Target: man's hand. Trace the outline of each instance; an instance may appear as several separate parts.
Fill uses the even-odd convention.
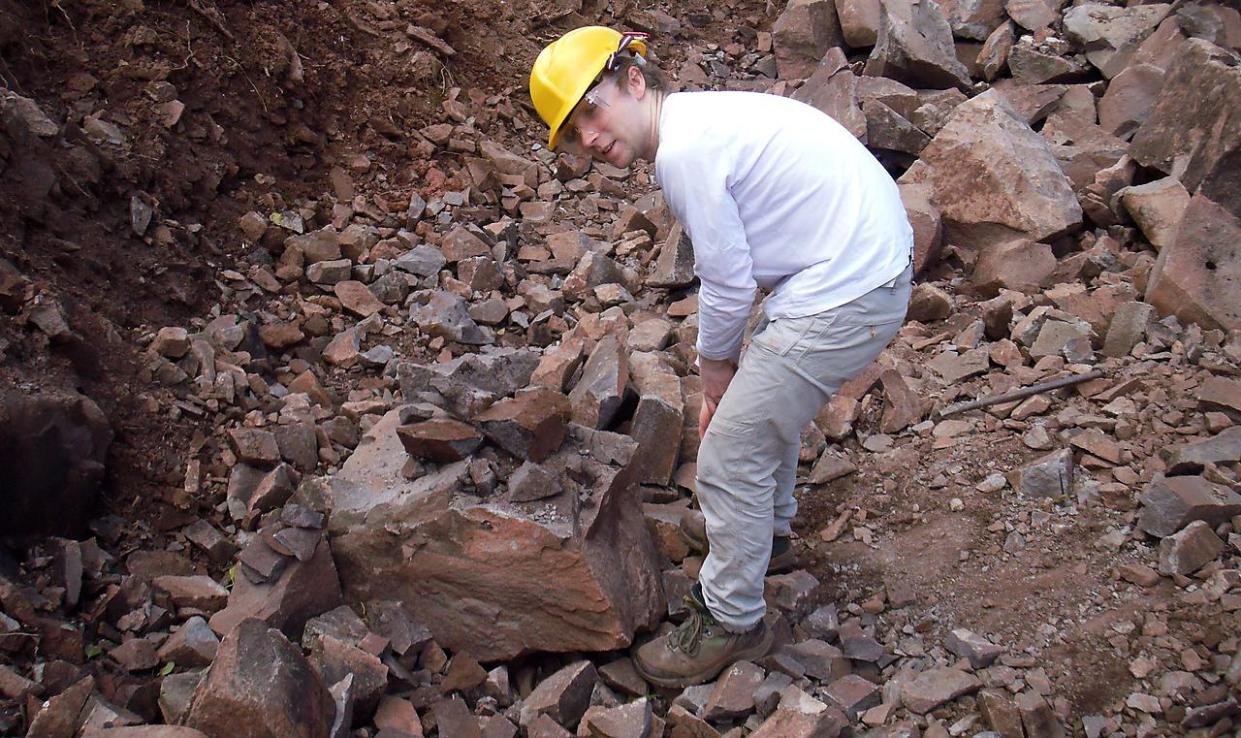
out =
[[[736,364],[730,360],[713,360],[700,358],[699,362],[702,381],[702,406],[700,411],[699,424],[700,438],[704,436],[718,405],[736,372]]]

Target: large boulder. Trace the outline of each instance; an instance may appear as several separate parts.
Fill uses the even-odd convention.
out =
[[[1185,210],[1174,241],[1161,250],[1150,275],[1145,299],[1162,313],[1175,315],[1183,322],[1194,322],[1206,329],[1241,330],[1241,217],[1201,193],[1194,196]]]
[[[878,38],[865,67],[865,75],[895,79],[913,87],[942,89],[954,87],[968,91],[972,86],[968,70],[956,57],[951,27],[940,8],[933,0],[882,0]]]
[[[806,103],[829,115],[856,137],[865,142],[867,131],[867,121],[858,102],[858,78],[847,65],[847,59],[841,51],[833,51],[828,54],[800,88],[793,94],[793,98]]]
[[[397,599],[404,601],[446,649],[465,649],[481,661],[507,660],[526,653],[613,650],[631,645],[635,631],[656,625],[665,607],[656,550],[647,531],[638,498],[632,494],[634,441],[626,437],[571,424],[564,446],[540,464],[542,471],[561,486],[554,495],[528,503],[511,501],[502,490],[482,500],[469,492],[467,460],[431,469],[409,481],[401,472],[405,455],[395,430],[403,421],[400,408],[387,414],[374,426],[335,476],[309,481],[303,490],[329,508],[332,547],[347,596],[356,600]]]
[[[1172,4],[1149,4],[1130,7],[1120,7],[1099,3],[1085,3],[1071,8],[1065,12],[1063,20],[1067,36],[1082,47],[1088,60],[1108,78],[1114,77],[1126,67],[1143,40],[1153,32],[1170,12]]]
[[[460,418],[472,418],[500,399],[526,386],[540,361],[540,355],[536,350],[505,348],[476,354],[465,354],[447,363],[424,365],[401,361],[395,368],[404,397],[409,401],[426,401],[441,407]]]
[[[1153,109],[1135,134],[1130,149],[1130,155],[1139,163],[1173,175],[1192,193],[1215,171],[1230,172],[1234,183],[1241,163],[1241,64],[1235,54],[1200,39],[1191,39],[1182,46],[1182,52],[1169,71]],[[1241,206],[1232,211],[1241,216]]]
[[[798,79],[808,77],[830,48],[841,45],[843,38],[833,0],[790,0],[782,13],[772,25],[773,42],[779,77],[783,79]]]
[[[5,512],[0,517],[0,537],[19,535],[50,535],[71,536],[79,532],[91,515],[104,474],[107,453],[113,434],[104,412],[90,399],[71,391],[47,391],[35,393],[9,390],[0,393],[0,504]]]
[[[901,184],[921,182],[930,186],[932,202],[940,208],[946,241],[975,248],[1014,239],[1046,240],[1076,229],[1082,222],[1082,211],[1069,181],[1052,152],[1050,143],[1019,117],[1002,96],[988,92],[956,107],[945,126],[922,152],[921,157],[900,180]]]
[[[298,646],[291,643],[278,631],[256,619],[241,622],[221,643],[215,660],[195,691],[184,724],[214,738],[233,736],[248,738],[328,738],[336,709],[331,695]]]

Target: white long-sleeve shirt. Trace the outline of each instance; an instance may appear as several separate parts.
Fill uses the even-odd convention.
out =
[[[864,146],[831,117],[804,103],[766,93],[732,92],[681,92],[665,97],[659,123],[659,143],[655,161],[656,177],[670,208],[692,239],[696,273],[700,280],[698,353],[706,359],[737,359],[757,287],[773,291],[763,306],[769,319],[810,315],[840,306],[897,277],[911,261],[913,235],[895,182]]]

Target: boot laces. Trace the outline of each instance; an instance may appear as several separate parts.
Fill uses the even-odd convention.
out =
[[[709,637],[714,634],[714,629],[717,623],[715,619],[708,610],[691,595],[686,595],[684,599],[689,608],[689,616],[678,628],[669,635],[668,640],[669,647],[692,656],[696,654],[704,636]]]

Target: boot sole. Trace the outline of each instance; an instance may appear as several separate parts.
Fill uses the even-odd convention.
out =
[[[669,689],[679,689],[702,684],[715,678],[725,669],[738,661],[747,660],[755,660],[767,655],[774,642],[774,635],[770,628],[765,628],[764,640],[750,648],[737,652],[727,661],[707,671],[694,675],[683,677],[663,677],[648,673],[637,659],[631,660],[638,674],[646,681],[658,687]]]

